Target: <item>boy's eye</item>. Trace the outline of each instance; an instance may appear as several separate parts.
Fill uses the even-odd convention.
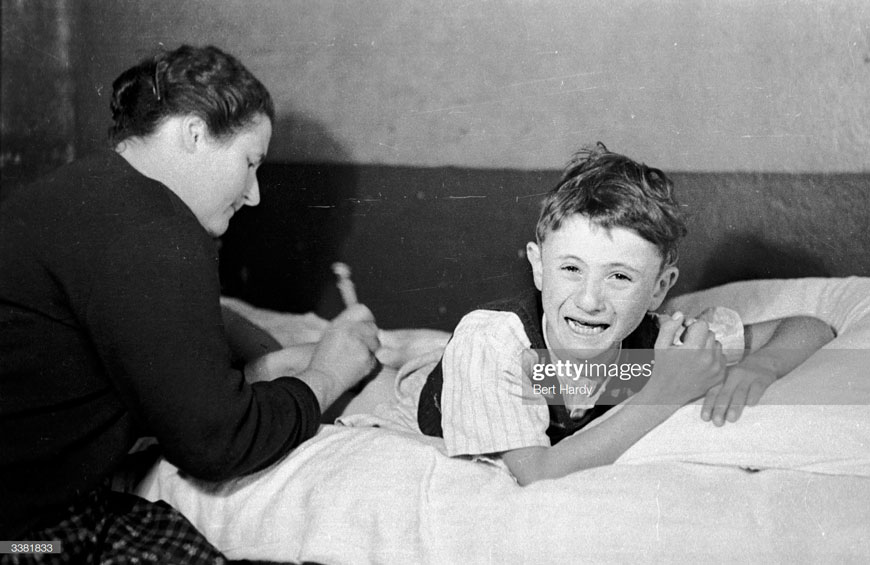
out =
[[[562,267],[563,272],[564,271],[570,272],[572,273],[576,273],[580,272],[580,270],[577,266],[573,265],[566,265]]]
[[[618,280],[623,281],[631,282],[632,278],[627,275],[623,273],[617,273],[612,276]]]

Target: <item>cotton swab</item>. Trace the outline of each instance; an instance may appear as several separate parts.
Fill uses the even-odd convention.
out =
[[[338,278],[336,285],[344,302],[346,307],[357,304],[358,301],[354,285],[350,278],[351,272],[350,267],[346,264],[340,262],[332,263],[332,271]]]
[[[723,353],[729,366],[735,364],[741,360],[745,352],[745,329],[739,313],[726,307],[708,307],[696,318],[683,318],[682,326],[675,336],[674,345],[683,345],[682,337],[688,327],[700,320],[707,322],[710,331],[714,334],[716,339],[722,346]],[[660,324],[665,320],[673,317],[665,314],[655,314]]]

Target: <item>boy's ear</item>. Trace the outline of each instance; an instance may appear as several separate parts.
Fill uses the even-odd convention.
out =
[[[679,273],[679,269],[673,265],[664,269],[657,279],[655,289],[650,301],[648,309],[651,312],[657,310],[661,305],[666,297],[668,292],[674,285],[678,279]]]
[[[535,285],[538,290],[542,292],[542,264],[540,248],[535,242],[528,242],[526,248],[527,258],[532,268],[533,276]]]

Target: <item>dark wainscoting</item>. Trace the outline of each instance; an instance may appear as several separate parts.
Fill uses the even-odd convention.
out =
[[[225,292],[262,307],[291,312],[314,311],[331,318],[341,306],[330,269],[331,262],[342,260],[351,266],[359,298],[373,310],[383,328],[418,327],[450,329],[467,310],[486,301],[521,291],[532,283],[524,252],[526,242],[533,238],[540,197],[557,181],[558,171],[533,171],[266,163],[260,170],[262,204],[239,212],[223,240],[220,271]],[[681,276],[674,293],[683,293],[738,280],[816,276],[870,276],[870,174],[799,174],[673,173],[678,195],[687,212],[690,234],[681,249]]]

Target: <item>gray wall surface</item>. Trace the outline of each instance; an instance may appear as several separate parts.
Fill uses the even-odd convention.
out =
[[[610,148],[668,171],[835,172],[870,172],[870,3],[865,0],[655,0],[496,0],[357,0],[353,1],[253,0],[85,0],[75,3],[79,23],[75,28],[78,147],[84,150],[102,141],[112,80],[128,65],[164,45],[215,43],[238,55],[271,89],[284,119],[274,138],[272,156],[279,161],[534,169],[560,168],[576,147],[601,140]]]

